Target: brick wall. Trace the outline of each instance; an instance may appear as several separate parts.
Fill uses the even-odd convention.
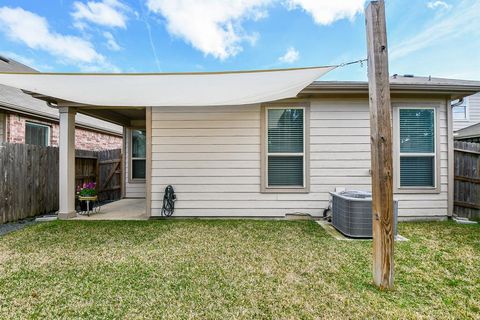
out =
[[[31,122],[46,125],[50,127],[50,146],[58,146],[59,140],[59,127],[58,123],[49,121],[35,119],[14,114],[6,114],[6,131],[7,135],[6,140],[11,143],[25,143],[25,122]],[[95,151],[113,149],[120,149],[122,146],[122,137],[80,128],[76,128],[75,135],[75,139],[76,149],[89,150]]]
[[[25,143],[25,118],[11,114],[6,114],[6,141],[12,143]],[[42,121],[38,123],[43,123]]]

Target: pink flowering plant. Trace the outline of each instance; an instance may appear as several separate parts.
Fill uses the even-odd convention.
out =
[[[95,188],[96,186],[95,182],[90,182],[86,183],[82,183],[84,184],[81,186],[79,185],[77,188],[77,194],[82,197],[91,197],[97,195],[97,192]]]

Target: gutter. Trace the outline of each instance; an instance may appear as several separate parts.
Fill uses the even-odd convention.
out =
[[[414,84],[390,83],[391,93],[429,93],[446,94],[453,97],[462,97],[474,94],[480,91],[480,86],[474,85],[461,85],[439,84]],[[314,82],[301,91],[300,94],[306,94],[339,93],[357,93],[368,94],[368,82]]]

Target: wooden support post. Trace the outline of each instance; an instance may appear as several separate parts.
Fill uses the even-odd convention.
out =
[[[370,109],[372,192],[373,246],[373,273],[374,283],[382,289],[393,289],[394,275],[394,242],[393,225],[394,221],[393,212],[392,143],[391,104],[388,65],[388,57],[385,12],[385,5],[383,0],[370,2],[366,10],[366,23],[368,58],[369,105]]]

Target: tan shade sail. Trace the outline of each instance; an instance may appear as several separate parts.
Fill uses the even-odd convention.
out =
[[[311,68],[213,73],[174,73],[152,74],[99,74],[11,73],[0,73],[0,84],[15,87],[59,100],[97,106],[197,106],[240,105],[266,102],[295,97],[301,90],[320,77],[336,67],[316,67]]]

